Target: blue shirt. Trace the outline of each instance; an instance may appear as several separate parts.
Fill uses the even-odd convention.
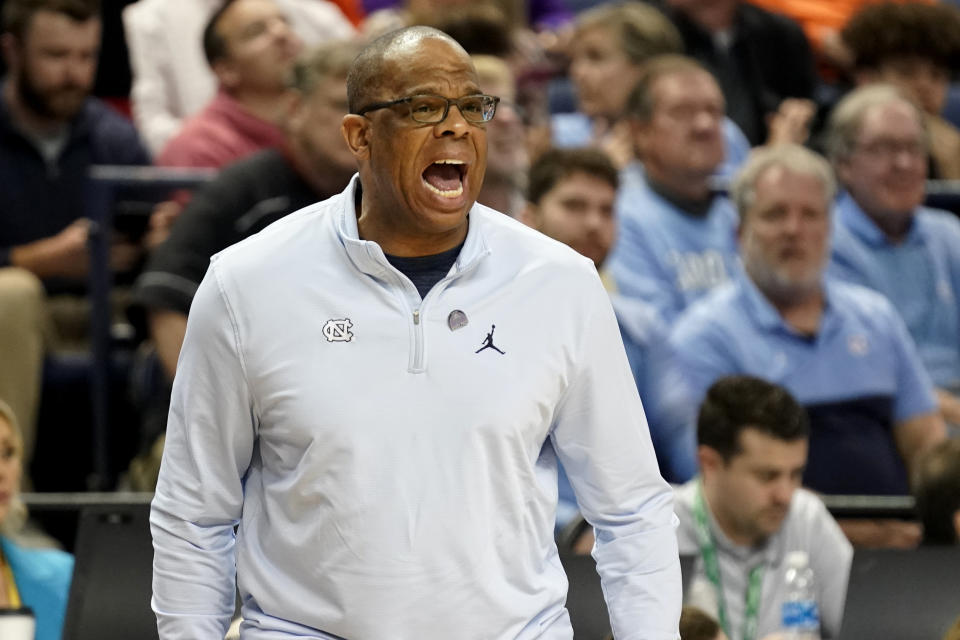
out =
[[[73,556],[60,550],[52,549],[38,549],[21,547],[6,537],[0,537],[3,554],[10,566],[22,604],[33,610],[36,622],[35,640],[60,640],[62,633],[74,562]]]
[[[736,235],[737,215],[731,201],[716,195],[705,215],[690,214],[680,209],[651,188],[640,165],[634,163],[623,171],[616,206],[619,223],[618,238],[608,262],[620,293],[647,301],[669,323],[693,302],[727,280],[740,269]]]
[[[554,147],[564,148],[592,146],[594,142],[593,124],[589,117],[579,112],[573,113],[559,113],[551,115],[551,141]],[[731,179],[743,164],[750,152],[751,145],[737,124],[725,116],[723,123],[723,132],[725,147],[725,160],[716,171],[716,176],[725,182]]]
[[[826,305],[816,336],[804,336],[791,328],[745,274],[688,310],[675,326],[670,339],[698,403],[714,380],[730,374],[750,374],[784,386],[807,408],[811,421],[810,451],[804,483],[818,492],[840,494],[907,494],[908,488],[905,469],[892,435],[896,423],[937,409],[932,386],[901,318],[885,298],[865,288],[828,279],[824,286]]]
[[[960,311],[957,294],[960,289],[960,221],[948,212],[921,207],[917,209],[906,237],[898,244],[892,244],[883,232],[849,195],[845,194],[839,199],[836,209],[833,248],[830,272],[836,277],[874,289],[887,297],[902,316],[916,344],[922,361],[936,386],[952,389],[960,388]]]

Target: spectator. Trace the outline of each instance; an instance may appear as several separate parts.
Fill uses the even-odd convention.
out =
[[[20,485],[24,461],[23,444],[16,417],[9,406],[0,399],[0,504],[0,609],[16,609],[22,606],[31,608],[36,619],[35,640],[60,640],[73,568],[73,557],[59,550],[26,547],[20,536],[26,517],[26,510],[20,498]]]
[[[188,120],[181,129],[166,145],[157,159],[157,165],[219,168],[263,148],[280,147],[284,141],[280,125],[289,110],[290,95],[285,81],[302,45],[279,6],[271,0],[232,0],[213,13],[203,32],[203,46],[207,61],[218,81],[218,94],[197,114]]]
[[[930,137],[931,173],[934,178],[960,179],[960,131],[940,116],[944,106],[952,72],[960,67],[960,8],[946,4],[912,3],[884,3],[868,6],[853,16],[842,32],[842,38],[852,55],[854,80],[859,85],[877,82],[888,82],[901,87],[920,105],[925,115],[925,125]]]
[[[833,110],[827,143],[834,169],[845,191],[837,203],[831,271],[837,277],[877,290],[889,299],[902,316],[918,349],[919,355],[938,390],[941,412],[948,423],[960,425],[960,399],[955,395],[960,388],[960,223],[953,214],[923,207],[927,168],[927,139],[920,110],[892,86],[872,85],[853,91]]]
[[[695,397],[701,397],[713,381],[727,374],[761,375],[787,388],[808,410],[812,424],[809,458],[803,484],[818,492],[838,494],[909,494],[907,471],[924,451],[946,437],[944,424],[937,410],[933,387],[900,316],[886,298],[868,289],[824,277],[830,237],[830,209],[835,189],[832,171],[824,159],[797,145],[782,145],[755,152],[733,185],[732,194],[740,215],[739,242],[745,273],[688,310],[673,329],[671,339]],[[916,542],[920,531],[906,523],[868,523],[844,528],[857,541],[908,546]]]
[[[636,159],[629,124],[623,118],[629,95],[642,73],[642,65],[648,60],[660,55],[683,53],[683,42],[674,26],[659,10],[645,3],[630,1],[596,7],[577,16],[571,48],[570,77],[576,89],[579,113],[555,114],[552,121],[554,145],[561,147],[600,146],[621,169]],[[723,128],[728,156],[719,173],[730,173],[747,154],[749,144],[732,120],[724,119]]]
[[[610,260],[610,270],[621,293],[650,303],[667,323],[716,286],[726,281],[738,268],[735,234],[736,214],[729,200],[713,193],[711,178],[724,158],[724,142],[721,130],[725,102],[716,82],[707,70],[694,60],[678,56],[665,56],[649,61],[630,97],[628,107],[635,143],[644,164],[634,163],[623,172],[623,185],[618,198],[619,236]]]
[[[33,452],[42,360],[45,346],[51,346],[50,333],[44,331],[46,312],[42,280],[50,294],[81,288],[88,269],[87,244],[89,225],[84,209],[88,170],[92,164],[147,164],[150,160],[131,124],[91,95],[102,28],[96,0],[6,0],[3,9],[3,52],[8,70],[0,98],[0,178],[6,186],[0,193],[0,349],[3,356],[0,392],[15,407],[23,428],[24,460],[29,464]],[[117,270],[128,270],[140,256],[140,248],[132,242],[119,239],[113,245],[111,264]],[[75,323],[77,313],[52,315],[56,328]],[[85,326],[88,306],[80,311],[80,326]]]
[[[279,218],[342,190],[356,169],[356,164],[339,132],[341,117],[346,114],[346,77],[350,64],[360,48],[352,43],[330,42],[304,55],[293,69],[291,85],[299,97],[285,124],[286,133],[282,150],[272,149],[261,151],[224,169],[214,181],[200,189],[174,224],[170,238],[156,249],[137,282],[136,299],[148,308],[151,331],[160,359],[169,378],[173,378],[193,295],[207,269],[210,257],[221,250],[257,232]]]
[[[209,18],[227,0],[139,0],[123,9],[123,21],[133,75],[131,94],[133,114],[137,126],[153,153],[159,154],[171,137],[182,128],[184,120],[200,111],[217,92],[217,80],[205,61],[202,42],[202,33]],[[354,36],[354,30],[335,5],[323,0],[276,0],[291,20],[291,27],[303,41],[311,45],[334,39],[345,39]]]
[[[479,78],[481,91],[500,97],[496,118],[487,125],[488,165],[478,202],[514,217],[518,217],[524,206],[524,193],[530,161],[526,146],[526,129],[521,108],[517,103],[517,89],[513,73],[503,58],[487,55],[472,55]]]
[[[924,534],[923,539],[925,544],[951,545],[960,543],[960,439],[952,438],[941,443],[931,450],[920,460],[914,480],[914,492],[918,512],[923,526]]]
[[[687,54],[703,63],[716,77],[727,102],[727,112],[753,145],[762,144],[774,132],[774,142],[789,141],[802,143],[806,134],[806,126],[816,111],[812,101],[817,79],[810,47],[800,27],[790,19],[739,0],[662,0],[668,14],[681,34]],[[771,130],[768,126],[768,118],[776,124]]]
[[[569,246],[593,261],[609,291],[630,365],[644,406],[662,475],[670,482],[684,482],[696,473],[694,442],[687,408],[689,404],[683,383],[666,346],[667,330],[654,309],[645,303],[616,294],[611,278],[601,269],[615,238],[616,226],[613,209],[618,185],[617,173],[610,160],[600,150],[582,149],[556,149],[543,154],[531,167],[527,206],[521,219],[528,225]],[[561,496],[572,501],[572,493],[562,486]]]
[[[839,633],[853,549],[817,495],[799,487],[808,453],[809,424],[805,412],[787,390],[754,377],[734,376],[717,380],[706,393],[697,422],[698,455],[702,474],[676,490],[676,511],[680,521],[678,540],[681,554],[696,554],[698,558],[685,602],[716,615],[728,638],[764,638],[780,629],[782,604],[786,595],[782,577],[788,552],[806,551],[816,578],[816,597],[821,616],[820,636],[835,639]]]

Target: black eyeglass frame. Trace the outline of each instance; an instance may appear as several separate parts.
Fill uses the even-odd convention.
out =
[[[477,94],[456,98],[449,98],[435,94],[419,94],[390,101],[374,103],[356,111],[356,115],[364,116],[369,112],[392,107],[401,104],[407,104],[410,118],[419,124],[437,124],[443,122],[448,116],[451,105],[456,105],[464,119],[473,124],[482,124],[493,120],[496,114],[497,107],[500,102],[500,97],[483,94]],[[440,118],[436,120],[425,121],[416,119],[412,105],[413,101],[421,98],[437,98],[445,101],[445,106]],[[493,100],[493,106],[490,112],[489,118],[477,120],[473,119],[464,112],[462,102],[466,100],[489,98]]]

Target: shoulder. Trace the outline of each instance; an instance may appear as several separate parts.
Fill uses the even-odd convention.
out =
[[[717,287],[705,296],[692,304],[683,312],[674,325],[673,334],[687,339],[699,336],[724,335],[728,333],[728,326],[732,324],[742,324],[742,317],[745,313],[738,284],[733,280]]]
[[[828,285],[829,297],[828,303],[842,316],[851,319],[856,319],[871,325],[887,324],[891,319],[899,317],[891,302],[882,294],[869,288],[853,283],[841,281],[831,278]]]
[[[81,118],[81,126],[85,127],[94,143],[107,157],[98,159],[97,161],[123,163],[133,161],[147,162],[149,159],[136,128],[130,120],[99,99],[91,97],[85,103]]]
[[[652,305],[641,299],[615,294],[611,296],[611,302],[620,327],[633,341],[640,345],[646,345],[663,340],[667,333],[666,325],[657,309]]]
[[[960,220],[956,215],[944,210],[926,207],[920,207],[916,214],[916,222],[924,232],[931,232],[930,237],[950,243],[954,240],[960,238]],[[954,250],[960,250],[960,246],[954,246]]]
[[[43,548],[33,548],[22,546],[7,538],[2,538],[2,544],[4,552],[17,578],[18,584],[23,579],[33,585],[44,585],[50,588],[68,588],[74,565],[73,555],[57,549]]]
[[[819,496],[807,489],[800,487],[795,491],[790,506],[790,517],[803,522],[810,522],[817,521],[831,517],[824,503]]]

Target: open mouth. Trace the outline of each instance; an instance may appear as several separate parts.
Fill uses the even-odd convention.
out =
[[[456,198],[463,194],[463,180],[468,166],[462,161],[450,159],[443,159],[429,165],[422,173],[422,180],[428,189],[439,196],[446,198]]]

